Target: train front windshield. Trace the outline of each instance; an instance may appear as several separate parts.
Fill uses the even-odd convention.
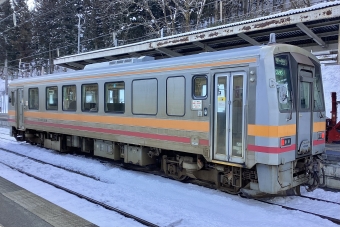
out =
[[[275,56],[275,71],[276,83],[278,100],[279,108],[281,112],[288,111],[292,108],[292,100],[291,96],[292,92],[292,87],[290,71],[289,60],[288,55],[278,55],[280,56]]]
[[[303,71],[304,70],[300,71],[300,74],[297,72],[298,64],[290,54],[282,54],[274,56],[275,68],[275,73],[277,93],[278,101],[278,105],[280,112],[284,112],[291,111],[291,109],[296,109],[296,104],[293,100],[293,96],[298,97],[298,94],[294,91],[293,87],[298,87],[297,82],[300,78],[298,77],[304,76],[308,77],[313,78],[313,91],[308,91],[313,93],[313,97],[314,98],[310,97],[310,106],[313,106],[313,113],[314,112],[321,112],[325,110],[323,91],[321,72],[320,64],[311,59],[311,61],[314,65],[315,74],[314,72],[314,79],[312,73],[307,71],[304,72],[305,75],[302,75]],[[299,85],[302,86],[302,83]],[[300,96],[303,94],[299,94]],[[308,108],[311,110],[312,108]],[[299,74],[300,76],[296,75]]]

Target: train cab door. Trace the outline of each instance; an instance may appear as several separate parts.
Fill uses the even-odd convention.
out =
[[[224,73],[219,73],[215,74],[214,81],[214,141],[213,158],[214,160],[238,163],[245,163],[245,145],[244,141],[245,125],[245,114],[246,92],[246,72],[226,72]]]
[[[297,97],[297,155],[300,156],[305,154],[310,156],[312,149],[312,145],[313,139],[312,141],[313,124],[312,126],[313,120],[313,100],[314,67],[306,66],[299,64],[298,69],[298,81],[297,86],[298,90]]]
[[[18,90],[17,88],[17,96],[16,107],[17,111],[16,112],[17,125],[18,129],[23,129],[24,127],[24,95],[23,88],[19,88]]]

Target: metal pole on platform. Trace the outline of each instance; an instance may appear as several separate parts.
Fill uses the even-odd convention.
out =
[[[223,17],[222,19],[223,13],[223,3],[224,2],[220,1],[220,18],[221,24],[223,21]]]
[[[82,35],[82,31],[80,22],[83,15],[81,14],[77,14],[78,18],[78,27],[77,25],[78,29],[78,55],[80,52],[80,39]],[[83,23],[84,25],[85,21],[85,19]]]
[[[79,14],[77,15],[79,20],[78,21],[78,55],[80,52],[80,15]]]
[[[338,36],[338,49],[337,60],[337,64],[340,65],[340,59],[339,55],[340,47],[340,25],[339,23]]]
[[[331,118],[331,125],[332,127],[336,125],[337,123],[337,96],[336,92],[331,92],[332,103]]]
[[[113,32],[113,44],[116,48],[118,46],[117,33],[115,32]]]
[[[8,95],[8,67],[7,63],[8,64],[7,56],[7,52],[6,50],[5,64],[4,68],[5,84],[5,95]]]

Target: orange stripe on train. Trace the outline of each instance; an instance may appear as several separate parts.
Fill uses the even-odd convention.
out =
[[[252,136],[256,136],[267,137],[276,138],[288,136],[295,136],[296,134],[296,124],[284,125],[278,126],[260,125],[256,125],[248,124],[248,135]],[[324,131],[325,131],[325,122],[314,122],[313,125],[313,132]]]
[[[149,118],[129,117],[108,116],[98,115],[74,114],[57,113],[45,112],[25,112],[24,115],[26,117],[33,118],[48,119],[68,121],[74,121],[92,123],[112,124],[133,126],[140,127],[160,128],[169,129],[182,130],[202,132],[209,132],[209,122],[205,121],[174,120]]]

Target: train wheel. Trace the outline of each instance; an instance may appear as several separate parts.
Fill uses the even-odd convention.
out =
[[[220,187],[219,190],[223,191],[229,194],[235,195],[240,194],[240,190],[239,189],[241,188],[235,187],[228,188],[226,187]]]
[[[297,185],[294,189],[294,190],[296,194],[296,195],[300,196],[298,195],[301,195],[300,184],[298,187]]]
[[[14,139],[15,137],[16,141],[24,141],[25,139],[24,134],[20,134],[16,133],[15,135],[14,133]]]
[[[172,178],[178,181],[179,181],[183,182],[189,178],[189,177],[185,175],[177,176],[173,176],[172,174]]]

